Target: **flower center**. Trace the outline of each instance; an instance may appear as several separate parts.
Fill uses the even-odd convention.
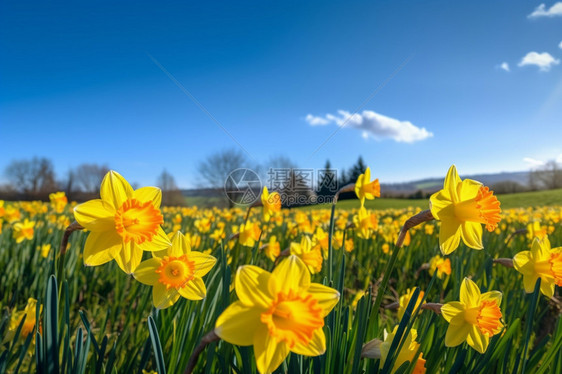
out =
[[[370,193],[374,195],[376,197],[380,197],[380,184],[378,179],[375,179],[373,182],[365,184],[363,188],[366,193]]]
[[[179,257],[164,256],[161,266],[155,271],[160,275],[158,281],[167,287],[167,289],[174,288],[178,289],[183,287],[194,278],[195,263],[187,258],[187,255],[183,255]]]
[[[484,335],[491,337],[501,329],[502,325],[501,321],[502,315],[501,311],[497,303],[491,300],[484,300],[479,307],[470,308],[465,311],[465,320],[470,323],[477,326]]]
[[[562,253],[551,253],[549,261],[550,263],[550,267],[551,273],[555,281],[556,285],[562,287]]]
[[[261,314],[261,321],[267,325],[270,336],[275,337],[278,342],[285,341],[291,349],[297,344],[308,344],[311,340],[316,329],[323,327],[324,323],[322,314],[322,310],[317,301],[313,296],[305,292],[299,293],[292,290],[287,294],[281,292],[278,294],[276,300],[270,308],[265,312]]]
[[[486,229],[491,232],[497,228],[497,225],[501,219],[500,212],[501,214],[500,203],[488,187],[481,186],[475,198],[457,203],[454,206],[455,215],[459,220],[464,221],[478,222],[486,225]]]
[[[127,199],[117,211],[115,215],[115,227],[118,233],[122,236],[125,243],[133,241],[137,244],[152,240],[152,238],[157,232],[159,225],[163,224],[163,217],[159,209],[156,209],[150,201],[142,203],[135,199]]]

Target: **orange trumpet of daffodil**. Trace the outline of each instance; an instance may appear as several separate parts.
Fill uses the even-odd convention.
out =
[[[441,307],[441,313],[444,318],[449,324],[445,338],[445,346],[450,347],[458,346],[466,340],[468,344],[480,353],[484,353],[488,346],[490,338],[500,332],[503,328],[502,315],[500,308],[502,297],[502,293],[498,291],[492,291],[481,293],[479,287],[471,280],[466,277],[461,285],[460,294],[460,301],[455,301],[447,303]]]
[[[141,261],[143,251],[156,251],[164,249],[170,245],[170,241],[161,226],[164,220],[160,210],[161,196],[161,189],[154,187],[145,187],[134,190],[131,186],[121,175],[114,171],[109,171],[102,181],[100,191],[101,199],[95,199],[79,205],[74,208],[74,214],[76,221],[90,232],[86,241],[84,249],[84,263],[88,266],[97,266],[108,262],[114,259],[122,270],[129,274],[133,272]]]
[[[132,275],[140,282],[153,287],[153,303],[156,308],[163,309],[170,307],[178,300],[180,296],[190,300],[202,300],[206,295],[206,287],[201,277],[207,274],[215,264],[216,260],[213,256],[192,250],[188,239],[179,231],[173,236],[171,246],[166,250],[153,253],[154,257],[140,263]]]
[[[272,215],[277,212],[281,211],[281,200],[280,196],[278,192],[274,192],[270,193],[269,192],[266,186],[264,186],[261,196],[261,200],[263,207],[263,212],[264,222],[268,222]]]
[[[280,366],[290,352],[307,356],[318,356],[326,351],[326,338],[323,330],[324,319],[337,303],[340,296],[339,291],[323,285],[310,282],[310,275],[304,263],[297,256],[290,256],[284,260],[270,273],[256,266],[248,265],[238,268],[235,279],[235,289],[239,300],[230,305],[217,319],[215,333],[222,339],[232,344],[247,346],[253,345],[257,368],[260,373],[270,373]]]
[[[461,238],[468,247],[479,250],[483,248],[482,239],[482,223],[488,231],[493,232],[496,228],[501,219],[500,203],[490,190],[479,182],[469,179],[461,180],[454,165],[449,170],[444,182],[444,188],[430,197],[430,209],[434,218],[441,221],[441,226],[439,236],[440,249],[444,255],[450,254],[458,247]]]
[[[540,290],[546,296],[550,298],[554,295],[555,285],[562,287],[562,247],[552,248],[547,236],[545,235],[540,239],[536,237],[533,241],[531,251],[523,251],[516,254],[513,260],[514,268],[518,271],[523,274],[524,289],[528,293],[534,292],[535,284],[538,278],[541,278]]]
[[[376,197],[380,197],[380,184],[378,179],[376,179],[371,182],[371,176],[370,169],[371,168],[367,167],[364,174],[360,174],[355,184],[355,192],[361,203],[363,207],[365,199],[372,200]]]

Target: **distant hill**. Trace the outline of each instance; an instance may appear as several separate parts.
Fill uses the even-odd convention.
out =
[[[432,193],[442,188],[444,177],[440,178],[430,178],[400,183],[381,183],[381,191],[387,196],[406,196],[421,191],[424,193]],[[488,186],[492,186],[501,182],[514,182],[524,187],[528,187],[529,176],[529,172],[524,171],[522,172],[507,172],[488,174],[461,175],[462,179],[468,178],[476,180]],[[180,192],[186,197],[224,197],[223,189],[201,188],[197,189],[185,189]]]

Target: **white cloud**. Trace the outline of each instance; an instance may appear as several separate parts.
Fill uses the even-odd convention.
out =
[[[540,4],[532,13],[528,15],[528,18],[548,17],[561,16],[562,16],[562,2],[558,2],[554,4],[547,10],[545,4]]]
[[[529,157],[525,157],[524,159],[523,157],[523,161],[529,164],[532,166],[536,167],[545,165],[545,162],[540,160],[534,159]]]
[[[508,63],[507,62],[503,62],[499,67],[501,67],[499,68],[508,72],[510,71],[510,68]]]
[[[558,46],[561,50],[562,48],[562,41],[561,41]]]
[[[306,121],[311,125],[325,124],[332,123],[338,125],[357,129],[362,131],[362,137],[366,139],[370,137],[377,139],[389,138],[399,142],[411,143],[425,139],[433,136],[433,134],[424,128],[420,128],[407,121],[402,121],[376,113],[372,111],[365,110],[360,114],[351,114],[349,111],[339,110],[336,115],[328,114],[323,117],[314,116],[309,113],[306,117]]]
[[[317,117],[310,114],[308,114],[305,119],[309,124],[313,126],[322,125],[326,125],[330,123],[331,122],[326,119],[321,117]]]
[[[522,59],[518,66],[534,65],[538,67],[540,71],[549,71],[552,66],[560,63],[560,60],[555,58],[547,52],[540,53],[534,52],[528,52]]]

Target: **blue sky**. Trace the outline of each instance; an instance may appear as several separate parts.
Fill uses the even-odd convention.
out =
[[[562,3],[524,0],[505,2],[398,1],[230,2],[168,2],[164,5],[144,2],[48,3],[0,2],[0,172],[11,160],[41,156],[52,158],[58,176],[84,162],[106,163],[130,180],[143,185],[153,184],[163,168],[169,169],[181,187],[197,186],[197,163],[211,153],[238,145],[155,64],[150,55],[168,70],[244,148],[258,162],[266,162],[271,156],[288,155],[299,167],[320,168],[328,158],[336,168],[349,168],[361,154],[382,183],[444,175],[453,162],[462,174],[525,170],[533,163],[561,157],[562,141]],[[358,114],[340,128],[347,118],[341,111]]]

